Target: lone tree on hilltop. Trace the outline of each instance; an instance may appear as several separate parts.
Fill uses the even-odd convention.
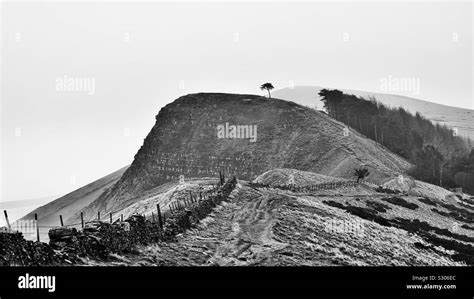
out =
[[[370,174],[370,173],[367,168],[359,167],[361,168],[355,169],[354,170],[354,176],[358,177],[357,178],[357,182],[358,184],[360,180],[362,180]]]
[[[261,85],[260,88],[262,90],[267,90],[268,92],[269,98],[271,98],[270,90],[274,89],[274,86],[270,83],[265,83]]]

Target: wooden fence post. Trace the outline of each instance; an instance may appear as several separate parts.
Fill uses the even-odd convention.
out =
[[[34,216],[35,216],[36,225],[37,241],[40,242],[40,235],[38,221],[38,216],[35,212]]]
[[[98,219],[100,222],[100,211],[98,211]]]
[[[161,231],[163,228],[163,224],[161,212],[159,203],[158,205],[157,203],[157,211],[158,219]]]
[[[62,215],[59,215],[61,227],[65,226],[64,225]]]
[[[80,213],[81,219],[81,225],[83,229],[84,227],[84,221],[83,216],[83,212]]]
[[[112,213],[108,214],[110,215],[110,223],[112,223],[113,222]]]
[[[9,231],[11,230],[11,226],[9,221],[7,212],[8,211],[4,210],[4,214],[7,225]]]
[[[122,223],[123,221],[123,214],[121,214],[121,219],[120,217]]]

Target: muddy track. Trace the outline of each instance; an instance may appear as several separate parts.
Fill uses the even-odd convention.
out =
[[[295,200],[285,195],[277,195],[265,190],[259,190],[243,187],[236,191],[233,198],[217,207],[208,217],[204,219],[194,228],[179,236],[176,242],[164,243],[144,247],[140,250],[142,254],[135,256],[129,256],[126,264],[163,265],[255,265],[270,264],[275,251],[285,248],[288,244],[278,242],[273,237],[273,227],[276,223],[279,210],[287,200]]]
[[[257,191],[252,190],[253,194],[249,197],[243,195],[244,191],[236,197],[234,202],[238,205],[234,211],[229,214],[227,223],[231,225],[231,232],[223,239],[227,241],[216,249],[213,262],[221,265],[234,264],[259,264],[270,258],[273,252],[286,246],[286,244],[275,241],[272,235],[272,229],[276,221],[278,209],[287,198],[282,196],[272,196],[263,190]]]

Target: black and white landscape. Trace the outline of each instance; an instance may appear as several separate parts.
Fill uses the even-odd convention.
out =
[[[255,2],[231,3],[215,2],[148,2],[74,2],[2,3],[2,119],[0,265],[123,266],[474,266],[474,103],[472,91],[472,2],[432,2],[397,3]]]

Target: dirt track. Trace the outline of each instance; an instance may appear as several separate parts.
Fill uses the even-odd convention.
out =
[[[266,192],[258,192],[251,190],[245,190],[247,200],[239,196],[239,208],[224,216],[226,219],[219,219],[222,224],[226,223],[231,225],[231,231],[223,238],[225,242],[216,248],[216,253],[213,258],[213,262],[220,265],[237,264],[258,264],[270,258],[274,251],[287,246],[287,244],[281,243],[274,240],[272,234],[273,227],[277,220],[277,211],[279,207],[285,199],[284,197],[276,198],[271,196]]]
[[[140,248],[140,254],[123,257],[116,257],[115,265],[137,265],[158,266],[162,265],[205,266],[217,265],[222,266],[276,266],[387,265],[459,265],[448,258],[428,250],[422,250],[414,245],[424,242],[419,237],[397,228],[383,226],[350,214],[338,208],[328,206],[322,201],[331,200],[346,204],[365,206],[366,201],[379,200],[377,194],[368,195],[365,189],[358,188],[339,190],[339,194],[332,194],[326,191],[320,194],[300,194],[274,189],[255,189],[245,186],[235,190],[227,202],[222,203],[195,227],[178,236],[175,242],[161,243]],[[364,230],[358,234],[350,231],[328,231],[328,225],[333,221],[347,223],[359,223]],[[417,212],[393,205],[389,212],[399,216]],[[422,214],[427,212],[420,207]]]

